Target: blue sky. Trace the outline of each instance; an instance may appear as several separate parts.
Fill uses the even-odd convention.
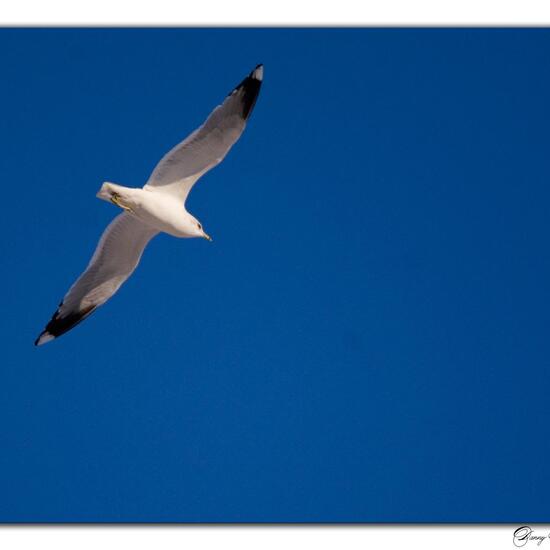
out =
[[[0,521],[359,522],[548,521],[550,341],[548,217],[550,194],[550,32],[543,30],[316,30],[312,29],[30,30],[3,29],[0,33],[2,214],[0,218],[3,298],[0,398]],[[38,349],[32,344],[70,285],[86,265],[104,227],[118,211],[94,197],[103,180],[140,187],[163,154],[196,127],[231,89],[259,62],[265,65],[264,87],[246,131],[224,162],[196,185],[187,204],[215,241],[156,238],[149,246],[136,273],[110,302],[70,333]]]

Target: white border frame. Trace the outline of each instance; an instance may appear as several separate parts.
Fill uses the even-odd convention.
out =
[[[124,0],[95,0],[88,2],[80,2],[72,0],[3,0],[0,12],[0,24],[9,25],[34,26],[46,25],[61,26],[252,26],[429,26],[451,25],[456,26],[542,25],[550,23],[550,3],[546,0],[458,0],[454,1],[436,0],[330,0],[278,0],[274,2],[262,2],[258,0],[202,0],[198,2],[179,0],[134,1]]]
[[[54,526],[0,527],[0,546],[10,550],[28,549],[53,550],[107,550],[114,549],[151,550],[213,549],[220,550],[263,550],[300,549],[329,550],[364,550],[372,548],[410,550],[415,548],[430,549],[462,550],[514,548],[514,532],[519,526],[506,525],[422,526],[401,525],[367,526],[157,526],[103,526]],[[550,539],[544,538],[539,547],[536,540],[528,540],[523,548],[527,549],[550,548]],[[534,535],[546,537],[550,534],[550,526],[532,525]]]

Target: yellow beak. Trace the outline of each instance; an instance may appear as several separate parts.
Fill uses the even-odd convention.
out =
[[[204,233],[203,236],[204,238],[210,242],[214,241],[213,240],[208,234]]]

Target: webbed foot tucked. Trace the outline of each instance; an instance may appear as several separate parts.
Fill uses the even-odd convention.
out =
[[[129,207],[130,206],[125,205],[120,201],[120,197],[119,193],[115,192],[113,192],[110,199],[112,203],[126,211],[133,213],[135,212]]]

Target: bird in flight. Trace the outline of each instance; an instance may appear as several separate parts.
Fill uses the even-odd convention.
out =
[[[243,132],[259,93],[263,76],[263,65],[258,65],[240,84],[231,91],[222,104],[216,107],[201,126],[166,154],[157,165],[143,188],[130,188],[107,182],[102,185],[96,197],[116,205],[124,210],[106,228],[86,269],[68,291],[53,316],[37,339],[34,345],[41,345],[54,339],[72,329],[108,300],[130,276],[137,266],[148,242],[161,231],[180,238],[201,237],[211,241],[200,222],[185,209],[185,201],[191,189],[201,176],[222,161]]]

